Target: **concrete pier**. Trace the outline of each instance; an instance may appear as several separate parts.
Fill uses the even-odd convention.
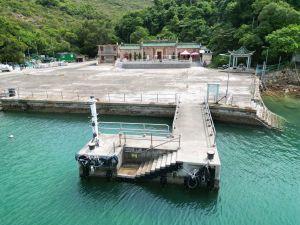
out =
[[[89,111],[86,101],[91,94],[96,97],[98,113],[104,114],[169,117],[174,117],[172,133],[164,137],[155,137],[149,134],[140,136],[120,134],[116,135],[100,135],[100,145],[93,148],[87,144],[77,153],[76,158],[80,165],[80,176],[100,176],[138,181],[155,180],[163,183],[181,183],[192,189],[204,182],[210,188],[218,189],[219,185],[221,164],[216,144],[216,132],[214,128],[213,119],[222,121],[266,126],[270,128],[278,128],[280,118],[268,110],[262,102],[258,88],[259,82],[256,77],[250,74],[234,73],[222,73],[215,70],[194,67],[186,69],[169,69],[159,70],[155,69],[125,70],[108,65],[100,66],[85,64],[84,65],[61,68],[30,70],[1,75],[0,84],[0,89],[5,91],[9,88],[16,88],[16,97],[2,97],[1,102],[4,111],[9,110],[53,112],[85,113]],[[207,83],[216,83],[220,85],[219,95],[216,100],[206,102]]]

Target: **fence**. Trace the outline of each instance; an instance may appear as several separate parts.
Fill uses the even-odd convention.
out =
[[[84,101],[86,101],[90,96],[94,96],[98,101],[103,102],[112,102],[119,103],[123,102],[140,103],[176,103],[178,98],[179,97],[177,93],[165,93],[147,94],[139,93],[141,94],[122,93],[124,94],[106,93],[94,91],[86,92],[88,91],[65,91],[43,90],[27,90],[16,88],[16,97],[19,98],[39,99],[60,100]]]
[[[125,135],[120,134],[119,137],[119,145],[122,146],[122,144],[126,145],[131,144],[128,142],[133,141],[130,143],[134,143],[135,146],[148,146],[150,147],[146,147],[145,151],[156,149],[161,146],[165,146],[164,149],[173,150],[179,150],[181,146],[181,135],[169,137],[161,138],[156,138],[151,134],[147,136],[141,136],[143,137],[130,135],[123,134]],[[136,144],[139,142],[144,142],[141,144]],[[168,145],[168,146],[165,145],[169,144]]]
[[[216,132],[215,128],[211,114],[209,107],[209,105],[207,99],[204,99],[204,118],[206,126],[205,125],[206,129],[205,129],[208,136],[213,138],[213,140],[211,144],[210,139],[209,137],[208,139],[210,143],[210,147],[215,147],[216,145]]]
[[[103,133],[116,133],[120,134],[143,135],[147,135],[151,134],[157,136],[170,136],[170,129],[169,125],[165,124],[160,124],[140,123],[133,123],[113,122],[101,122],[99,127],[102,134]]]

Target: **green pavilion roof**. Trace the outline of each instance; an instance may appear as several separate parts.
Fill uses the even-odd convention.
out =
[[[195,48],[193,49],[197,48],[200,49],[201,47],[201,45],[196,43],[178,43],[177,48],[182,49]]]
[[[237,50],[230,51],[228,52],[232,55],[242,56],[249,55],[253,55],[255,51],[250,51],[243,46],[241,48]]]
[[[140,44],[121,44],[119,48],[121,49],[119,50],[139,50],[140,48]]]
[[[150,41],[142,43],[142,46],[145,47],[174,47],[176,46],[176,42],[172,41]]]

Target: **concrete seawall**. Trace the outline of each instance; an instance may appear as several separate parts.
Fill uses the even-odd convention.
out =
[[[18,111],[41,112],[69,113],[90,113],[89,107],[86,102],[70,101],[63,101],[33,100],[19,99],[7,98],[2,100],[2,105],[3,111]],[[176,106],[171,104],[162,104],[152,103],[148,104],[132,103],[97,103],[97,109],[100,114],[109,115],[124,115],[143,116],[166,117],[173,117],[175,110]]]
[[[256,110],[249,108],[242,108],[227,106],[222,105],[210,104],[210,109],[213,119],[213,120],[218,121],[232,123],[242,124],[263,126],[263,124],[259,121],[257,116],[256,114]]]
[[[89,107],[85,102],[75,101],[33,100],[6,98],[1,100],[2,102],[2,111],[18,111],[41,112],[66,113],[89,113]],[[150,104],[142,103],[109,103],[99,102],[97,105],[97,109],[100,114],[107,115],[122,115],[143,116],[166,117],[173,118],[176,108],[175,104],[168,104],[148,103]],[[256,115],[256,110],[249,108],[241,108],[222,105],[210,104],[210,110],[214,121],[242,124],[263,126],[263,125]]]

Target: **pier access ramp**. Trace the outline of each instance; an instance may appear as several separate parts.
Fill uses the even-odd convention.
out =
[[[220,168],[220,161],[216,145],[216,133],[207,102],[195,101],[191,102],[189,99],[189,96],[186,96],[178,106],[174,121],[173,132],[176,135],[181,135],[181,147],[177,155],[177,161],[181,162],[185,165],[207,165],[216,166],[216,168]],[[208,160],[207,153],[212,151],[215,153],[213,160]]]

